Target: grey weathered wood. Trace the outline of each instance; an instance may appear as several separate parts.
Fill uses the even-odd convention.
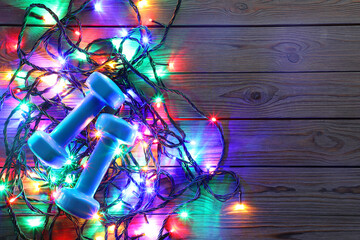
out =
[[[230,0],[208,0],[206,1],[183,1],[181,9],[175,23],[177,25],[262,25],[285,24],[339,24],[360,23],[358,13],[360,9],[359,2],[350,0],[342,1],[318,1],[312,0],[300,1],[288,0],[279,2],[275,1],[247,0],[240,1]],[[102,5],[103,9],[103,13],[98,13],[91,10],[80,14],[83,24],[96,26],[113,25],[121,25],[136,24],[135,17],[129,6],[128,1],[104,0]],[[176,1],[166,0],[151,0],[148,7],[141,9],[144,24],[149,24],[148,19],[152,18],[164,23],[168,22],[176,5]],[[24,9],[32,3],[38,3],[39,1],[32,0],[28,1],[14,0],[16,1],[3,0],[0,5],[1,24],[20,24],[24,13]],[[46,0],[41,2],[48,6],[61,17],[63,17],[67,7],[68,1],[63,0],[59,1],[54,1]],[[39,19],[40,14],[37,19],[33,17],[29,19],[29,22],[35,24],[43,24],[43,21]],[[84,1],[76,0],[75,7],[77,7]],[[35,10],[36,13],[41,14],[40,10]]]
[[[223,163],[224,166],[359,166],[360,127],[360,120],[269,120],[235,120],[227,121],[221,121],[224,130],[226,142],[226,154]],[[220,145],[219,135],[215,127],[206,121],[179,121],[180,125],[186,133],[189,141],[193,139],[196,143],[195,146],[188,144],[189,149],[199,164],[204,167],[208,164],[215,164],[218,162],[221,150]],[[2,156],[0,162],[3,162],[5,154],[3,140],[1,135],[0,142],[0,156]],[[168,159],[161,162],[165,166],[170,166],[177,165],[172,160]],[[10,138],[16,132],[14,127],[9,129]],[[30,150],[28,157],[31,158]]]
[[[178,89],[186,93],[195,104],[208,115],[216,115],[220,118],[330,118],[358,118],[360,113],[359,91],[360,73],[352,73],[248,73],[204,74],[175,74],[165,78],[164,82],[171,88]],[[169,95],[171,100],[169,104],[171,111],[177,118],[196,117],[200,116],[190,109],[185,101],[180,101],[180,99],[173,95]]]
[[[359,208],[358,203],[360,199],[358,182],[360,175],[359,169],[337,168],[231,168],[243,177],[245,194],[244,199],[248,207],[248,212],[235,212],[232,207],[236,203],[236,199],[224,204],[216,201],[206,193],[197,201],[187,207],[191,217],[190,222],[194,229],[189,239],[204,239],[209,236],[203,232],[211,234],[214,238],[233,239],[237,236],[246,239],[281,239],[285,236],[303,239],[338,239],[340,235],[345,239],[355,239],[359,232],[357,226],[360,222]],[[8,218],[2,213],[2,222],[0,236],[11,236],[12,232]],[[218,193],[224,193],[231,188],[227,181],[220,180],[213,184],[213,190]],[[20,209],[18,204],[16,212],[20,213],[19,221],[26,230],[25,219],[28,214],[24,207]],[[74,234],[71,224],[63,221],[63,225],[58,225],[56,229],[66,229],[69,234]],[[150,221],[160,221],[165,216],[150,216]],[[185,193],[189,197],[195,193],[189,192]],[[101,232],[100,227],[96,232]]]
[[[273,118],[360,118],[360,102],[359,98],[360,74],[355,72],[349,73],[237,73],[215,74],[173,74],[165,76],[163,80],[167,87],[183,91],[206,115],[215,115],[219,118],[227,119]],[[165,94],[166,103],[173,117],[178,118],[197,118],[201,117],[181,98],[174,94]],[[1,111],[1,118],[5,118],[17,103],[12,100],[7,100]],[[8,72],[0,72],[0,94],[5,91],[8,83],[7,76]],[[76,92],[69,98],[64,101],[74,107],[81,99],[81,95]],[[140,81],[135,81],[139,87],[150,95],[154,94],[152,90]],[[59,114],[54,108],[51,112]]]
[[[249,213],[234,213],[231,209],[236,199],[222,205],[205,193],[200,200],[189,206],[194,230],[187,239],[291,239],[358,239],[360,219],[359,210],[359,157],[360,127],[359,117],[359,78],[360,18],[358,14],[360,5],[357,1],[256,1],[210,0],[206,1],[184,1],[180,14],[174,24],[179,26],[171,30],[166,45],[153,56],[159,64],[174,61],[176,74],[164,77],[169,86],[182,90],[202,109],[209,114],[216,114],[223,124],[228,150],[223,164],[241,175],[244,180],[244,198],[249,207]],[[186,107],[185,102],[171,95],[168,103],[174,116],[181,119],[180,123],[188,133],[189,138],[200,144],[194,147],[199,165],[216,162],[220,152],[218,136],[214,128],[205,121],[185,121],[197,116]],[[0,47],[0,90],[4,89],[6,72],[15,67],[17,56],[14,50],[19,27],[7,27],[6,25],[20,25],[25,6],[34,1],[4,1],[0,2]],[[104,12],[100,14],[90,11],[81,15],[83,24],[96,26],[100,28],[84,28],[85,43],[99,37],[114,37],[123,26],[135,24],[134,16],[130,14],[126,1],[104,0]],[[152,0],[149,7],[142,10],[144,23],[148,25],[148,17],[165,23],[170,17],[175,1]],[[10,220],[1,210],[0,239],[13,239],[14,235]],[[54,236],[72,239],[76,236],[70,222],[64,221],[56,227]],[[26,221],[29,211],[20,200],[14,207],[16,212],[20,213],[19,221],[30,234]],[[24,37],[31,41],[42,34],[43,28],[31,27]],[[7,102],[0,114],[1,129],[10,106],[15,106],[15,102]],[[232,187],[220,178],[214,187],[216,193]],[[55,5],[51,8],[56,11],[66,8],[65,1],[41,1]],[[96,237],[94,231],[102,230],[93,222],[87,231],[88,237]],[[45,64],[43,52],[33,56],[36,63]],[[0,163],[4,161],[3,135],[0,139]],[[152,29],[155,42],[159,40],[160,29]],[[30,24],[43,24],[42,20],[31,18]],[[76,97],[68,100],[73,106],[80,98]],[[150,218],[161,220],[165,215],[159,214]],[[175,177],[180,178],[177,168],[173,168]],[[106,25],[119,26],[116,28],[101,28]],[[278,118],[297,118],[298,120],[282,120]],[[27,184],[25,190],[31,192],[31,185]],[[193,194],[189,190],[185,196]],[[324,118],[337,118],[330,121]]]
[[[360,48],[360,26],[313,26],[309,27],[262,27],[258,28],[248,27],[226,28],[217,27],[213,28],[175,28],[170,31],[167,43],[153,57],[159,63],[166,63],[170,60],[175,62],[175,72],[215,72],[219,73],[230,72],[286,72],[351,71],[359,71],[360,53],[355,50]],[[13,47],[16,42],[16,35],[19,31],[19,27],[0,27],[1,35],[9,35],[0,42],[3,47],[0,52],[1,71],[7,71],[12,67],[16,66],[17,55]],[[85,28],[83,34],[85,39],[84,44],[89,42],[101,36],[105,38],[119,35],[120,28],[106,28],[106,30],[95,28]],[[43,50],[33,56],[32,61],[43,66],[54,66],[55,61],[46,61]],[[26,41],[25,48],[27,44],[31,44],[45,29],[38,27],[32,27],[26,31],[30,31],[30,40]],[[159,41],[161,29],[154,29],[153,42]]]

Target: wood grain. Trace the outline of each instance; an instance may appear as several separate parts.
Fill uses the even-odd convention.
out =
[[[189,206],[191,233],[183,239],[359,239],[360,211],[360,188],[359,150],[360,142],[359,90],[360,34],[360,2],[348,0],[341,1],[293,0],[278,1],[198,0],[183,2],[179,15],[164,47],[153,56],[157,63],[173,62],[175,67],[171,73],[166,72],[163,77],[168,86],[184,91],[206,114],[218,116],[224,129],[226,141],[226,152],[223,167],[238,173],[243,179],[244,199],[248,207],[248,212],[234,212],[233,207],[237,198],[223,205],[204,192],[201,198]],[[187,133],[189,140],[194,140],[197,144],[188,146],[200,165],[216,164],[220,153],[219,135],[214,127],[206,121],[194,120],[199,117],[178,97],[170,95],[167,101],[170,111]],[[83,33],[84,41],[82,46],[99,37],[113,37],[119,35],[120,29],[137,23],[126,1],[102,0],[103,12],[95,12],[91,9],[81,14],[82,23],[86,26]],[[14,48],[25,8],[35,1],[3,0],[0,5],[0,92],[6,89],[7,74],[17,65],[17,55]],[[164,23],[170,19],[176,1],[163,0],[150,0],[148,6],[142,9],[143,23],[151,28],[153,33],[152,42],[159,42],[161,31],[148,22],[149,17]],[[28,21],[35,26],[26,30],[25,39],[31,43],[47,29],[36,26],[45,24],[41,19],[43,12],[36,10]],[[55,226],[54,239],[75,239],[75,231],[71,223],[64,219]],[[32,232],[27,221],[32,214],[21,200],[13,207],[19,215],[19,223],[30,238]],[[0,239],[14,239],[14,231],[6,211],[0,209]],[[216,193],[224,193],[232,187],[227,178],[219,178],[211,184]],[[68,1],[42,1],[58,14],[63,15]],[[183,184],[179,167],[170,160],[162,163],[176,178],[179,185]],[[44,51],[38,51],[32,61],[43,66],[53,66],[55,62],[44,55]],[[103,235],[103,229],[97,222],[91,222],[90,227],[85,230],[87,236],[93,238]],[[9,112],[16,105],[16,101],[7,101],[0,112],[0,131]],[[150,217],[150,221],[161,222],[175,202]],[[31,184],[24,184],[31,197],[45,197],[46,191],[34,193]],[[0,167],[5,157],[2,133],[0,139]],[[65,100],[74,106],[80,99],[79,95]],[[13,120],[9,132],[13,135],[18,122]],[[191,189],[183,195],[184,199],[194,195]],[[61,119],[61,115],[55,108],[50,112]],[[79,6],[82,1],[76,0],[74,5]],[[41,204],[35,206],[45,209]],[[24,44],[26,50],[30,44]]]
[[[182,91],[204,112],[208,115],[217,115],[218,118],[225,119],[304,118],[360,118],[360,102],[359,98],[360,74],[355,72],[348,73],[233,73],[211,74],[169,74],[162,79],[168,87]],[[178,118],[196,118],[200,117],[188,104],[185,100],[174,94],[165,94],[167,104],[173,117]],[[1,118],[5,118],[16,105],[16,101],[7,100],[1,110]],[[75,106],[83,97],[76,91],[71,97],[64,99],[65,103]],[[0,72],[0,94],[6,90],[8,82],[7,77],[8,72]],[[150,96],[154,94],[153,90],[134,78],[135,84]],[[49,111],[54,114],[60,114],[55,108]]]
[[[232,73],[210,74],[174,74],[165,79],[165,82],[169,87],[183,91],[202,110],[209,115],[216,115],[220,118],[252,119],[261,118],[358,118],[360,105],[359,98],[359,91],[360,73],[351,73]],[[171,111],[177,118],[198,117],[196,113],[189,108],[187,103],[173,95],[169,95]]]
[[[360,200],[358,180],[360,179],[360,170],[344,168],[248,168],[231,168],[243,177],[245,194],[244,199],[248,207],[248,212],[235,212],[232,207],[236,203],[236,199],[225,204],[221,204],[205,193],[200,199],[187,207],[191,215],[192,233],[188,239],[208,239],[208,234],[204,234],[204,231],[219,239],[233,239],[237,237],[245,239],[337,239],[341,236],[345,239],[355,239],[359,233],[358,226],[360,219],[358,201]],[[0,237],[12,236],[12,230],[8,219],[3,211]],[[218,179],[212,186],[215,192],[223,193],[231,188],[227,180]],[[25,219],[29,213],[23,208],[16,210],[20,215],[19,220],[22,226],[29,232]],[[64,221],[55,228],[65,230],[74,235],[74,231],[69,231],[72,227],[69,222]],[[91,238],[102,231],[94,221],[91,225],[95,231],[86,230]],[[165,217],[161,214],[150,216],[150,221],[160,222]],[[190,192],[186,193],[187,197],[194,194]],[[54,239],[61,238],[58,233]]]
[[[359,24],[360,20],[358,14],[360,10],[360,6],[359,2],[350,0],[340,1],[325,1],[309,0],[301,1],[287,0],[279,2],[275,1],[247,0],[238,1],[236,0],[199,0],[195,1],[183,1],[180,13],[175,22],[176,25],[266,25],[282,24],[284,25],[295,24]],[[134,15],[127,1],[102,0],[103,11],[101,13],[93,12],[91,3],[88,11],[84,11],[80,16],[83,24],[96,26],[117,25],[127,25],[136,23]],[[140,9],[145,23],[148,24],[147,19],[151,18],[164,23],[168,22],[176,5],[176,1],[166,0],[150,0],[147,7]],[[34,0],[25,1],[17,0],[12,1],[4,0],[0,3],[0,11],[1,17],[0,24],[20,24],[24,13],[24,9],[32,3],[39,3]],[[45,0],[40,2],[50,7],[50,8],[62,17],[64,16],[68,2],[64,0],[56,1]],[[41,12],[37,9],[34,10],[40,15],[29,18],[29,22],[35,24],[43,24],[43,20],[39,19]],[[75,0],[75,8],[85,1]]]
[[[360,26],[313,26],[309,27],[274,27],[270,28],[262,27],[258,28],[248,27],[226,28],[184,28],[175,28],[170,31],[167,43],[158,51],[153,56],[158,63],[166,63],[173,60],[175,68],[173,72],[200,72],[204,73],[247,72],[300,72],[339,71],[359,71],[360,53],[355,50],[360,48]],[[1,40],[0,61],[1,65],[0,70],[6,71],[15,66],[17,57],[14,46],[19,28],[15,27],[0,27],[1,35],[7,35]],[[97,28],[84,28],[84,34],[85,44],[99,37],[113,37],[119,35],[120,28],[106,28],[106,32]],[[40,51],[32,57],[32,62],[45,66],[54,66],[54,61],[48,61],[44,51]],[[26,38],[28,45],[46,29],[38,27],[32,27],[27,30],[31,34]],[[153,41],[156,42],[160,39],[161,29],[153,29]]]
[[[360,120],[246,120],[225,120],[220,122],[224,128],[226,143],[226,154],[222,165],[227,166],[359,166],[360,150],[359,152],[360,140]],[[208,164],[216,164],[219,160],[221,149],[219,135],[215,127],[206,121],[179,121],[180,125],[184,130],[187,135],[187,139],[195,141],[195,145],[188,144],[189,151],[193,154],[198,164],[204,167]],[[0,149],[1,163],[3,163],[5,154],[2,135],[0,138]],[[178,164],[169,159],[165,160],[161,163],[165,166],[173,166]],[[16,124],[15,121],[9,131],[9,137],[14,136]],[[144,155],[140,153],[141,148],[139,146],[139,158]],[[30,151],[25,147],[28,152],[28,157],[31,159]],[[0,126],[3,126],[3,121],[1,121]]]

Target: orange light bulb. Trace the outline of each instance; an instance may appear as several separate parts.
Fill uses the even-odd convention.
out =
[[[235,205],[234,209],[237,211],[242,211],[246,210],[246,206],[245,205],[241,203],[242,204],[239,203]]]

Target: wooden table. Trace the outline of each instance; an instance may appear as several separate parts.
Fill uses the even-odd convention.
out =
[[[207,114],[216,114],[225,131],[227,146],[226,158],[223,167],[237,172],[243,179],[244,199],[248,207],[248,212],[235,212],[232,207],[238,199],[222,204],[207,195],[192,205],[196,209],[204,208],[202,212],[192,217],[193,230],[190,239],[360,239],[360,36],[360,3],[356,1],[326,1],[304,0],[269,1],[203,0],[194,1],[184,0],[174,28],[170,30],[167,43],[154,57],[164,62],[175,61],[175,71],[163,79],[167,85],[185,92]],[[25,8],[34,1],[2,0],[0,4],[0,63],[0,86],[3,91],[7,84],[7,74],[16,64],[16,52],[11,48],[16,42]],[[121,28],[129,27],[136,22],[126,1],[103,0],[103,13],[88,12],[81,15],[84,27],[84,40],[88,42],[101,36],[108,37],[116,35]],[[206,123],[178,98],[170,98],[171,111],[194,136],[200,136],[207,148],[213,149],[217,147],[216,134],[209,130],[210,140],[202,137]],[[146,20],[151,18],[161,22],[168,22],[177,1],[165,0],[148,0],[149,5],[143,9],[144,25],[154,26]],[[0,239],[14,239],[14,230],[5,210],[0,214]],[[56,228],[54,239],[72,239],[75,235],[70,222]],[[67,1],[47,1],[41,1],[61,15],[67,7]],[[42,20],[33,17],[29,31],[32,38],[43,31]],[[219,152],[205,149],[202,161],[216,162]],[[6,103],[0,114],[0,125],[2,126],[12,106]],[[17,209],[22,219],[31,214],[25,205]],[[94,223],[94,230],[88,237],[95,237],[102,228]],[[156,40],[162,29],[152,28]],[[1,158],[6,157],[1,139]],[[77,6],[83,1],[75,1]]]

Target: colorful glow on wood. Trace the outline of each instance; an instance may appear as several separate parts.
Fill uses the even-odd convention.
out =
[[[104,201],[104,220],[110,220],[106,218],[111,211],[120,208],[114,214],[125,215],[143,211],[137,207],[137,203],[132,202],[145,195],[145,202],[149,198],[155,197],[155,192],[161,192],[162,189],[157,185],[161,178],[158,174],[160,169],[156,161],[165,161],[153,150],[163,148],[165,151],[168,143],[173,149],[181,151],[173,156],[174,153],[161,152],[165,160],[175,164],[180,162],[187,168],[195,167],[187,161],[193,157],[188,155],[199,152],[198,147],[192,147],[188,144],[195,146],[197,141],[193,140],[189,142],[187,137],[182,137],[182,134],[175,133],[171,130],[167,129],[167,124],[172,128],[170,112],[167,119],[157,118],[163,113],[168,110],[162,95],[153,99],[145,92],[144,97],[140,93],[139,88],[126,84],[127,77],[119,78],[117,74],[124,71],[120,76],[126,76],[125,71],[132,72],[130,67],[134,67],[133,70],[139,71],[138,77],[140,76],[142,80],[150,80],[151,84],[156,89],[155,93],[162,93],[168,95],[175,93],[168,90],[162,82],[162,78],[165,78],[170,70],[174,70],[175,65],[173,61],[168,62],[167,58],[158,60],[155,54],[153,59],[144,57],[149,53],[154,53],[150,50],[157,45],[158,36],[153,38],[149,29],[145,25],[137,28],[117,30],[115,36],[104,38],[105,46],[98,46],[94,47],[105,51],[105,60],[97,61],[97,55],[85,48],[80,51],[77,47],[70,47],[73,49],[62,49],[51,52],[56,56],[47,56],[52,64],[57,61],[56,67],[48,66],[50,70],[37,70],[43,74],[53,73],[47,77],[42,78],[40,83],[51,87],[51,91],[57,93],[56,97],[61,100],[53,99],[49,102],[59,108],[65,109],[64,113],[67,114],[74,106],[69,107],[67,100],[71,103],[71,99],[65,99],[69,96],[68,92],[73,91],[80,95],[88,92],[82,77],[88,76],[94,71],[98,70],[109,76],[114,83],[121,87],[121,91],[125,93],[128,92],[134,99],[128,97],[124,108],[113,108],[119,116],[128,110],[130,105],[134,107],[134,112],[144,105],[146,113],[133,118],[133,115],[125,120],[131,123],[136,122],[134,129],[138,138],[136,147],[141,150],[141,145],[145,148],[147,155],[152,154],[155,156],[153,160],[147,156],[143,162],[139,161],[137,157],[133,159],[131,155],[132,151],[131,147],[119,148],[112,147],[110,151],[122,156],[117,156],[116,161],[110,168],[115,172],[130,169],[129,173],[130,185],[118,187],[118,196],[109,195],[112,201],[118,201],[114,206],[107,208],[110,200]],[[72,156],[66,157],[65,166],[60,166],[61,170],[53,169],[44,169],[43,165],[37,168],[40,180],[48,182],[38,182],[34,184],[34,189],[38,191],[42,190],[42,195],[47,190],[46,198],[50,197],[51,201],[58,199],[61,189],[73,189],[71,185],[78,182],[78,176],[95,166],[90,162],[82,160],[86,158],[83,154],[91,144],[92,141],[100,142],[94,136],[99,139],[106,135],[105,132],[97,131],[93,131],[93,123],[91,118],[89,127],[80,133],[78,137],[72,139],[64,145],[63,150],[68,153],[76,154],[76,157]],[[147,223],[142,226],[138,233],[143,234],[147,237],[152,238],[156,238],[161,225],[151,220],[146,219]],[[44,114],[43,118],[50,122],[43,129],[43,122],[36,128],[30,130],[42,130],[48,132],[59,126],[58,121],[61,117],[57,115],[53,116]],[[79,25],[68,29],[63,35],[68,36],[73,41],[80,41],[88,33],[86,28],[83,32],[80,32],[81,26]],[[37,114],[38,108],[37,103],[29,101],[28,109],[21,106],[23,120],[28,120]],[[174,224],[169,231],[173,234],[184,231],[178,226],[181,224]],[[37,86],[33,86],[32,84],[36,76],[31,76],[26,81],[26,87],[33,87],[37,90]],[[96,12],[103,12],[103,7],[99,0],[93,5]],[[183,211],[174,217],[176,218],[188,219],[189,215],[187,211]],[[183,150],[172,143],[172,139],[166,139],[168,135],[173,137],[179,141],[179,146],[183,145]],[[137,1],[137,7],[142,8],[148,6],[148,0]],[[99,224],[113,224],[118,216],[112,216],[112,220],[108,222],[103,221],[99,221]],[[28,203],[34,201],[27,199],[21,195],[18,195],[22,202]],[[55,50],[56,41],[50,42],[43,41]],[[154,111],[154,102],[157,108],[163,107],[164,112]],[[73,146],[79,144],[79,139],[83,140],[81,149]],[[99,232],[91,236],[98,240],[104,237],[98,236]],[[115,231],[116,226],[112,225],[107,229],[111,232]],[[194,174],[203,175],[208,175],[207,173],[200,170]],[[162,26],[167,26],[152,19],[148,20]],[[92,219],[100,220],[100,216],[98,212]],[[32,92],[25,89],[21,89],[24,95]],[[83,65],[89,66],[91,70],[84,70]],[[60,16],[59,19],[68,20],[66,16]],[[9,199],[9,202],[14,202],[16,197]],[[129,63],[122,59],[124,54]],[[154,119],[147,119],[154,113]],[[169,172],[169,179],[173,180],[172,176]],[[32,110],[31,114],[23,114]],[[134,165],[127,163],[132,160]],[[78,46],[84,46],[84,41]],[[81,51],[88,51],[87,55]],[[106,53],[109,48],[111,53]],[[168,173],[166,169],[161,171]],[[18,76],[21,81],[25,80]],[[44,113],[48,113],[46,108]],[[187,147],[191,147],[188,152]],[[15,195],[19,193],[9,193]],[[103,182],[100,186],[104,187]],[[101,13],[97,16],[103,16]],[[87,151],[85,155],[90,154]],[[146,216],[141,213],[140,216]],[[144,135],[141,133],[145,130]],[[122,38],[118,38],[119,34]],[[75,21],[71,24],[76,24]],[[78,76],[81,76],[79,81]],[[46,97],[46,100],[51,99]]]

